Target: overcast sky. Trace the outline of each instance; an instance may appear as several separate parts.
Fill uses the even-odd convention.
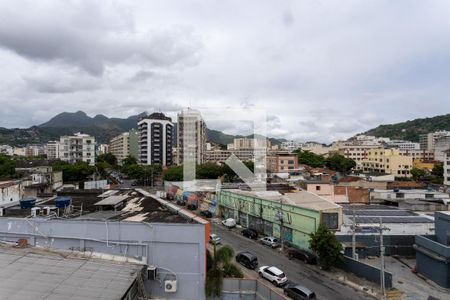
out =
[[[161,111],[173,117],[186,105],[198,108],[221,107],[266,109],[269,116],[269,135],[303,141],[314,140],[326,142],[348,137],[381,124],[450,113],[450,1],[369,1],[322,1],[318,0],[280,1],[89,1],[4,1],[0,1],[0,127],[26,127],[42,123],[59,112],[83,110],[89,115],[103,114],[109,117],[126,117],[144,111]],[[214,125],[229,133],[237,133],[239,129],[235,122],[219,122]]]

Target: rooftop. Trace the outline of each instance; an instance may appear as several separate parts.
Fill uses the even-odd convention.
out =
[[[319,211],[331,209],[339,209],[341,206],[334,203],[324,198],[309,192],[303,190],[282,194],[277,191],[265,191],[261,192],[255,191],[229,190],[232,192],[240,194],[245,195],[256,197],[263,199],[268,200],[279,202],[286,204],[294,205],[300,207]]]
[[[126,262],[115,262],[111,260],[106,260],[76,256],[67,252],[52,251],[36,248],[14,248],[10,246],[0,245],[0,279],[2,283],[0,287],[0,299],[7,299],[122,299],[143,269],[143,265],[134,264]]]
[[[432,217],[419,214],[412,211],[407,210],[399,209],[395,207],[382,205],[343,205],[344,218],[351,222],[353,221],[353,214],[355,215],[355,219],[356,223],[363,224],[378,224],[381,218],[383,223],[434,223],[434,219]]]

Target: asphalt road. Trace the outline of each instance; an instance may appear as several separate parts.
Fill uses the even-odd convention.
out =
[[[295,282],[304,286],[315,292],[318,299],[328,299],[332,300],[349,299],[375,299],[360,291],[323,276],[315,270],[316,266],[310,266],[296,260],[290,260],[278,250],[259,244],[258,242],[244,237],[237,232],[227,229],[221,225],[218,225],[211,222],[211,233],[217,233],[221,239],[222,244],[229,245],[235,250],[235,253],[242,251],[249,251],[258,257],[259,266],[268,265],[277,267],[283,271],[291,282]],[[258,277],[256,271],[245,271],[246,275],[254,273],[254,277]]]

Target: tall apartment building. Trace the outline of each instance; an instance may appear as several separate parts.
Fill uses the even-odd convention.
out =
[[[95,156],[96,152],[95,145],[95,137],[85,134],[80,133],[76,133],[71,136],[61,136],[59,144],[59,158],[64,161],[72,163],[79,161],[83,161],[91,165],[95,165]]]
[[[450,149],[450,135],[448,136],[443,136],[436,139],[434,145],[434,159],[437,161],[444,162],[445,158],[445,151],[446,151]]]
[[[268,155],[266,158],[267,163],[266,166],[268,172],[275,173],[284,173],[293,172],[299,168],[298,161],[298,156],[294,154],[286,153],[279,153],[272,155]]]
[[[448,186],[450,186],[450,150],[446,150],[448,151],[445,151],[445,158],[443,166],[444,168],[444,184]]]
[[[60,145],[58,141],[50,141],[46,144],[45,149],[45,153],[47,157],[47,159],[57,159],[59,156],[59,149]]]
[[[129,134],[129,155],[136,158],[137,159],[139,159],[139,149],[140,151],[139,142],[139,131],[133,128],[128,132]],[[173,139],[172,137],[172,141],[173,143]],[[172,160],[173,162],[173,157]]]
[[[424,161],[434,161],[434,151],[425,150],[419,149],[399,149],[399,151],[400,155],[413,157],[413,161],[414,160],[418,159]]]
[[[421,134],[419,137],[420,148],[425,150],[434,151],[435,147],[436,140],[442,137],[450,136],[450,131],[446,131],[442,130],[444,131],[439,131],[425,134]]]
[[[117,163],[122,166],[122,163],[123,159],[129,155],[129,134],[130,133],[126,132],[112,138],[109,142],[109,150],[108,148],[109,153],[113,154],[117,159]]]
[[[338,153],[342,155],[347,158],[349,158],[355,161],[356,163],[355,169],[358,170],[363,170],[363,166],[362,164],[365,159],[367,159],[370,150],[373,149],[377,149],[381,147],[378,145],[362,145],[344,144],[339,145],[341,146],[335,145],[332,147],[338,147]]]
[[[178,114],[177,133],[177,152],[178,164],[183,164],[184,158],[185,156],[193,159],[197,165],[205,162],[206,148],[206,125],[199,111],[188,108]]]
[[[254,149],[258,149],[262,148],[265,149],[269,149],[271,148],[271,144],[270,140],[263,138],[235,138],[232,143],[227,145],[227,149],[230,150],[235,150]]]
[[[139,139],[139,162],[144,165],[157,164],[164,166],[171,165],[173,162],[172,155],[173,135],[172,137],[173,129],[173,124],[171,118],[166,116],[162,113],[153,113],[147,117],[141,118],[138,123]]]
[[[411,177],[410,171],[413,166],[413,158],[410,156],[405,156],[400,154],[400,150],[396,149],[389,149],[379,148],[377,149],[372,149],[368,151],[367,157],[363,159],[362,164],[364,172],[371,173],[390,174],[401,177]]]

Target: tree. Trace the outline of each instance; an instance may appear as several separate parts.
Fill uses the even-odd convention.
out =
[[[224,174],[223,172],[223,168],[220,166],[214,163],[203,163],[205,164],[197,165],[196,170],[196,178],[199,179],[217,179]]]
[[[52,165],[54,171],[63,171],[63,181],[85,181],[88,176],[92,175],[95,171],[95,167],[91,166],[85,162],[79,161],[72,164],[62,161],[55,161]]]
[[[422,169],[414,167],[414,168],[411,169],[410,174],[411,174],[413,179],[417,181],[420,180],[422,180],[426,175],[426,171]]]
[[[353,160],[349,158],[347,158],[342,155],[338,154],[334,154],[333,156],[329,157],[324,160],[324,165],[328,168],[334,171],[345,173],[346,173],[356,166],[356,162]]]
[[[13,160],[6,156],[2,155],[0,155],[0,177],[7,177],[11,176],[15,174],[15,163]]]
[[[129,156],[125,157],[122,161],[122,165],[125,167],[126,166],[138,164],[137,159],[133,156],[127,155]]]
[[[309,242],[310,244],[310,248],[319,256],[319,261],[324,269],[327,270],[332,267],[336,266],[343,261],[342,252],[342,245],[337,239],[334,233],[330,231],[324,223],[320,223],[319,227],[315,233],[311,233]]]
[[[300,149],[294,151],[297,155],[299,164],[305,164],[312,167],[323,167],[324,161],[324,157],[321,155],[319,155],[309,151],[304,151]]]
[[[221,294],[223,282],[223,278],[243,278],[243,273],[236,265],[232,263],[234,253],[233,249],[229,246],[224,246],[216,250],[216,244],[213,247],[213,255],[207,250],[207,273],[205,285],[205,294],[208,296],[215,296],[219,297]]]
[[[166,181],[182,181],[183,179],[183,166],[169,166],[163,173],[163,180]]]
[[[105,153],[107,154],[102,154],[98,156],[96,161],[99,163],[104,162],[108,164],[112,167],[117,165],[117,157],[111,153]]]
[[[433,175],[432,181],[433,183],[438,184],[442,184],[444,179],[444,170],[443,163],[436,163],[433,168],[431,172],[432,177]]]

